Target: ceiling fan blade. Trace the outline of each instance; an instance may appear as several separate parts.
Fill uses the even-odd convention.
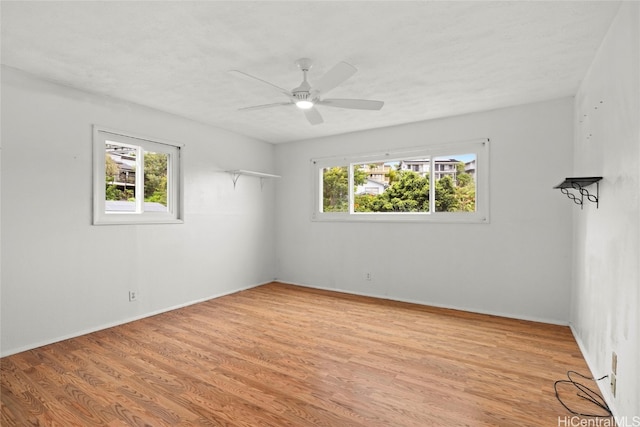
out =
[[[288,105],[295,105],[291,102],[282,102],[280,103],[274,103],[259,105],[247,107],[239,108],[239,111],[256,110],[269,108]]]
[[[356,99],[325,99],[316,103],[319,104],[334,107],[350,109],[375,110],[379,110],[383,107],[384,103],[383,101],[368,100]]]
[[[260,78],[238,70],[230,70],[229,72],[236,74],[239,74],[244,76],[258,81],[268,85],[274,88],[285,95],[289,97],[291,97],[291,92],[285,89],[267,81]]]
[[[323,123],[323,119],[319,112],[314,108],[309,108],[311,109],[307,109],[303,110],[304,113],[306,117],[310,124],[315,125]]]
[[[348,79],[357,72],[357,69],[353,66],[345,62],[340,62],[326,73],[314,84],[313,89],[321,93],[326,93],[339,85]]]

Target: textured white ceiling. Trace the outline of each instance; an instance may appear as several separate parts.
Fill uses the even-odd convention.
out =
[[[456,2],[450,1],[369,2],[353,1],[271,2],[167,1],[21,2],[1,1],[2,63],[53,81],[149,106],[273,143],[286,142],[424,120],[574,95],[618,8],[618,1],[495,2],[487,1]],[[301,57],[311,57],[315,63],[309,75],[310,84],[339,61],[346,61],[360,69],[355,75],[330,93],[330,97],[384,100],[386,105],[379,111],[357,111],[318,106],[326,122],[312,127],[297,108],[288,106],[256,111],[237,111],[240,107],[285,101],[285,97],[268,86],[227,72],[237,68],[289,89],[298,86],[302,77],[293,61]]]

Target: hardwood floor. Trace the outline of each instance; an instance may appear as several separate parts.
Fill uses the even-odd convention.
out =
[[[552,382],[565,377],[567,369],[590,373],[569,329],[565,327],[415,305],[273,283],[153,317],[17,354],[1,359],[1,426],[10,426],[346,426],[559,426],[558,417],[570,416],[555,398]]]

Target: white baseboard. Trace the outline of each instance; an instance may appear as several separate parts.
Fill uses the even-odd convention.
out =
[[[442,304],[425,301],[391,297],[386,295],[371,294],[336,288],[331,288],[304,284],[278,279],[274,279],[275,282],[316,289],[369,297],[394,301],[410,303],[440,308],[464,311],[473,313],[491,315],[495,316],[535,322],[565,326],[570,324],[566,321],[562,321],[551,319],[540,318],[533,316],[520,316],[509,313],[504,313],[500,312],[460,306]]]
[[[24,346],[7,350],[3,349],[0,353],[0,357],[4,357],[8,356],[58,342],[88,334],[146,318],[185,307],[214,299],[239,292],[267,284],[273,282],[270,281],[247,286],[227,292],[223,292],[199,299],[157,310],[140,315],[124,319],[94,327],[81,330],[75,332],[39,342],[34,343]]]

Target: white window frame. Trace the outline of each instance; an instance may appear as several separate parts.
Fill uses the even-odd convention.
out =
[[[153,139],[98,126],[93,126],[93,225],[133,224],[172,224],[183,223],[182,151],[183,145],[170,142]],[[143,195],[139,192],[140,196],[136,197],[136,212],[106,212],[105,199],[106,186],[105,177],[105,146],[108,141],[125,146],[138,148],[139,152],[138,159],[143,159],[142,152],[145,151],[169,154],[167,184],[167,212],[153,212],[144,210]],[[144,188],[144,173],[136,173],[136,189]]]
[[[311,169],[313,193],[312,221],[378,222],[423,222],[446,223],[489,223],[489,138],[476,140],[434,145],[354,155],[311,159]],[[476,212],[435,212],[435,180],[430,178],[430,212],[411,213],[407,212],[354,212],[353,208],[354,192],[353,184],[349,186],[349,212],[322,212],[323,203],[322,184],[324,168],[349,166],[349,182],[353,182],[353,165],[364,163],[386,162],[422,158],[430,158],[432,175],[434,171],[434,158],[442,156],[462,154],[476,154]]]

